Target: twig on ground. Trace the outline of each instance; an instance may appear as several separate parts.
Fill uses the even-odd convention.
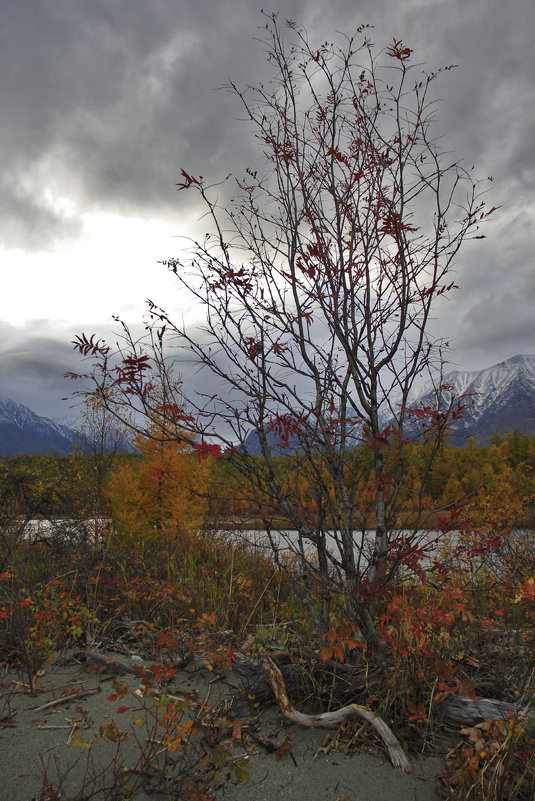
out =
[[[44,710],[51,707],[77,699],[82,698],[99,693],[101,688],[96,688],[96,689],[77,692],[77,691],[68,694],[37,707],[28,708],[37,712]]]

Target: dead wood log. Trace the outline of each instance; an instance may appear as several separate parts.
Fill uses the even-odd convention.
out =
[[[120,675],[135,674],[135,670],[133,666],[121,660],[115,659],[106,655],[90,651],[84,651],[74,655],[74,657],[83,660],[89,665],[93,665],[99,668],[101,672],[116,675]]]
[[[242,684],[246,687],[247,698],[250,703],[263,706],[276,702],[273,686],[269,676],[259,663],[237,652],[232,664],[232,669],[240,677]],[[280,667],[287,690],[292,693],[302,688],[303,682],[302,672],[297,669],[294,664],[287,664]],[[240,705],[240,699],[236,699],[233,711]]]
[[[452,695],[439,706],[439,711],[442,716],[442,722],[447,726],[458,728],[474,726],[486,720],[506,720],[512,716],[527,723],[530,718],[527,709],[518,704],[491,699],[472,699],[464,696]]]
[[[261,659],[260,663],[269,674],[275,695],[280,708],[286,718],[300,725],[309,727],[330,728],[335,728],[346,720],[357,717],[365,720],[370,723],[377,732],[386,746],[392,763],[395,767],[399,767],[406,773],[411,773],[411,766],[399,742],[391,730],[382,719],[366,708],[357,704],[352,704],[332,712],[321,713],[313,715],[304,714],[295,709],[288,698],[284,679],[281,672],[269,656],[265,655]]]

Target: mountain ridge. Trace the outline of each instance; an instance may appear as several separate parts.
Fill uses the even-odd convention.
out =
[[[12,456],[22,454],[48,454],[60,456],[66,456],[71,452],[73,443],[78,439],[78,435],[73,429],[50,418],[39,415],[28,407],[4,396],[0,396],[0,457]]]
[[[443,376],[441,384],[441,403],[446,407],[451,401],[463,398],[467,408],[463,416],[453,421],[450,428],[450,442],[454,445],[464,444],[468,437],[473,437],[478,444],[488,444],[494,433],[502,434],[517,429],[523,434],[535,434],[535,354],[516,355],[482,370],[452,370]],[[79,436],[73,428],[47,417],[39,415],[26,406],[6,397],[0,396],[0,457],[22,454],[48,454],[64,456],[70,454],[74,442],[79,441]],[[429,384],[412,396],[409,402],[410,407],[437,406],[437,390]],[[244,445],[251,454],[260,453],[257,433],[253,428]],[[270,431],[271,445],[275,454],[283,455],[288,449],[277,446],[277,436]]]
[[[450,427],[449,440],[452,445],[464,445],[469,437],[473,437],[477,444],[484,445],[489,443],[494,433],[502,434],[517,429],[524,434],[535,434],[535,355],[528,354],[515,356],[480,370],[453,370],[443,375],[439,389],[430,382],[411,395],[408,404],[409,408],[437,407],[437,393],[443,408],[447,408],[450,402],[461,400],[466,407],[462,416],[452,421]],[[275,455],[283,455],[299,448],[295,438],[289,442],[289,449],[277,445],[277,435],[268,431],[268,440]],[[245,442],[245,447],[253,456],[261,453],[256,431],[252,429]],[[418,428],[416,424],[408,423],[405,429],[406,436],[417,436]],[[386,429],[391,416],[384,414],[382,418],[382,424]],[[359,441],[362,433],[359,429],[353,433],[355,442]]]
[[[463,399],[467,407],[463,415],[450,424],[450,441],[454,444],[461,444],[469,437],[473,437],[478,444],[487,444],[494,433],[505,434],[507,430],[517,429],[524,434],[535,434],[535,354],[516,355],[485,369],[467,371],[454,370],[444,375],[441,386],[442,403],[446,407],[451,401]],[[437,390],[428,386],[411,398],[410,405],[422,406],[436,403]]]

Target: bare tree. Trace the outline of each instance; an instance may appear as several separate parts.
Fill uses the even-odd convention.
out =
[[[409,395],[417,377],[441,365],[440,345],[428,337],[430,314],[436,299],[454,288],[452,269],[463,240],[478,237],[479,222],[488,215],[479,185],[461,163],[445,152],[434,132],[435,105],[430,88],[442,70],[429,74],[412,61],[412,51],[397,40],[377,56],[364,27],[338,45],[327,43],[312,48],[305,31],[291,22],[288,45],[275,16],[269,16],[262,37],[273,73],[268,83],[242,89],[232,83],[228,88],[240,101],[262,151],[262,169],[248,169],[242,179],[227,178],[224,189],[182,171],[180,189],[197,194],[204,204],[210,233],[166,265],[207,314],[202,332],[187,330],[150,302],[149,345],[134,341],[127,327],[119,366],[111,367],[106,347],[84,337],[77,344],[86,355],[97,356],[96,386],[102,390],[109,381],[124,389],[124,403],[151,416],[146,388],[151,369],[165,376],[165,342],[171,342],[218,382],[218,393],[175,398],[163,411],[188,433],[197,449],[216,442],[241,476],[247,497],[256,497],[277,557],[281,539],[275,521],[281,519],[298,533],[287,543],[302,569],[298,589],[320,628],[327,629],[333,590],[343,590],[349,615],[376,653],[382,646],[373,618],[392,568],[391,557],[406,472]],[[365,525],[356,537],[356,511],[364,469],[373,472],[374,490],[367,520],[374,528],[371,552],[366,554]],[[435,410],[417,410],[439,439],[447,420],[439,401]],[[419,505],[412,521],[414,537],[422,526],[423,506]],[[294,468],[281,470],[279,454],[286,453]],[[429,461],[437,450],[425,443]],[[217,192],[233,196],[220,203]],[[319,586],[319,602],[310,588]]]
[[[114,393],[111,389],[106,395],[89,395],[84,400],[84,405],[81,411],[81,421],[77,429],[77,440],[74,448],[90,460],[91,471],[92,507],[91,512],[97,530],[99,525],[99,519],[109,512],[105,489],[106,478],[117,459],[118,454],[132,449],[130,438],[129,420],[120,423],[118,419],[121,415],[121,406],[114,404]]]

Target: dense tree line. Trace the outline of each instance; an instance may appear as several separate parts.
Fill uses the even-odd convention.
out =
[[[424,510],[424,521],[432,528],[452,510],[460,516],[459,521],[473,520],[474,525],[491,524],[500,527],[532,527],[535,523],[535,435],[524,435],[515,430],[504,435],[495,434],[489,445],[480,446],[470,437],[465,446],[452,446],[443,442],[430,471],[425,451],[431,444],[419,442],[406,446],[405,458],[410,465],[406,481],[395,508],[396,520],[392,523],[400,528],[411,526],[418,510]],[[219,515],[230,519],[241,513],[255,526],[261,524],[264,513],[260,496],[250,497],[238,475],[234,475],[231,467],[222,459],[215,465],[215,481],[222,488],[220,492]],[[367,529],[374,527],[373,498],[377,480],[373,464],[373,451],[367,444],[351,453],[350,467],[359,475],[356,520],[360,528]],[[298,495],[303,504],[314,505],[315,501],[298,453],[274,460],[277,472]],[[393,464],[396,458],[395,441],[390,446]]]
[[[411,445],[406,458],[412,461],[408,481],[397,505],[398,525],[408,524],[415,510],[416,498],[429,512],[460,505],[478,524],[491,517],[497,525],[508,527],[532,527],[535,523],[535,435],[524,435],[515,430],[504,435],[495,434],[489,445],[479,446],[469,437],[465,447],[442,445],[429,474],[425,476],[425,494],[421,499],[419,493],[426,468],[425,442]],[[226,457],[199,466],[198,458],[182,446],[169,443],[162,449],[148,438],[137,454],[117,454],[107,469],[102,514],[112,515],[114,507],[125,524],[132,514],[133,493],[146,497],[137,512],[149,504],[150,476],[160,488],[162,513],[153,510],[155,520],[168,516],[192,515],[198,524],[207,523],[241,522],[262,527],[265,512],[260,495],[253,496]],[[20,516],[46,496],[40,512],[55,517],[86,517],[94,512],[99,467],[93,455],[74,454],[68,457],[45,455],[19,455],[0,459],[0,475],[3,511]],[[373,526],[371,498],[376,482],[371,447],[364,445],[352,453],[347,468],[358,472],[359,484],[357,521],[365,528]],[[316,502],[305,471],[301,470],[301,456],[295,452],[273,460],[279,477],[298,493],[301,503],[313,507]],[[155,488],[150,505],[157,505],[158,493]],[[196,511],[190,509],[195,492],[199,498],[194,504]],[[436,523],[436,515],[429,518],[429,525]],[[192,486],[187,490],[188,475]]]

